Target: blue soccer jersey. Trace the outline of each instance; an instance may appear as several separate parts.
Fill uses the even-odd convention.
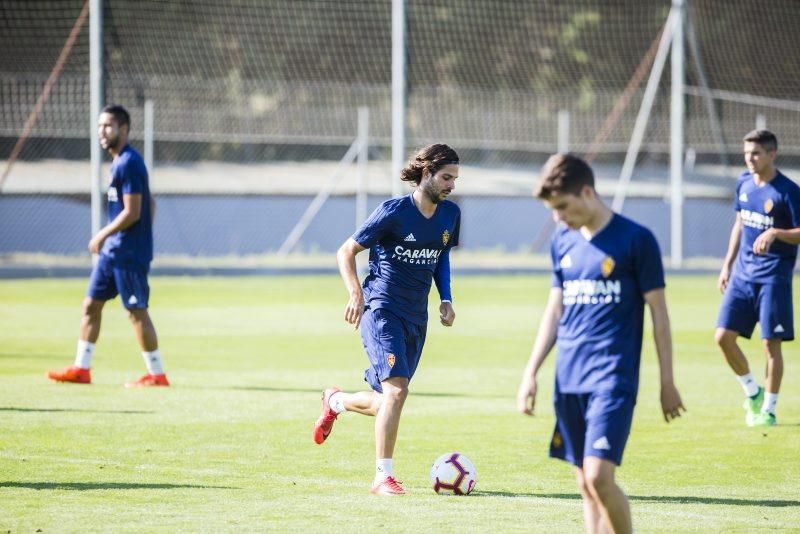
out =
[[[370,249],[369,260],[369,273],[363,282],[365,304],[372,309],[384,308],[396,315],[417,324],[427,324],[427,302],[434,274],[444,255],[449,253],[450,248],[458,245],[460,222],[460,208],[448,199],[440,203],[430,219],[424,217],[409,195],[399,198],[391,199],[382,203],[352,237],[362,247]]]
[[[742,224],[742,231],[739,250],[734,275],[745,281],[755,283],[783,283],[790,282],[797,255],[797,245],[792,245],[776,239],[765,254],[757,255],[753,252],[753,245],[758,236],[769,228],[786,229],[800,227],[800,187],[781,173],[777,174],[772,180],[759,186],[749,172],[745,172],[740,177],[737,183],[734,209],[739,213]]]
[[[108,199],[108,221],[113,221],[124,209],[123,194],[138,194],[142,195],[140,219],[129,227],[113,234],[106,239],[102,252],[118,262],[130,262],[149,265],[153,257],[153,246],[151,200],[147,170],[141,155],[129,145],[126,145],[113,161],[110,172],[111,178],[107,195]]]
[[[590,393],[598,391],[627,391],[635,394],[638,389],[640,358],[643,333],[644,293],[665,286],[661,254],[654,236],[648,229],[615,213],[607,226],[589,240],[577,231],[561,225],[554,235],[551,246],[553,266],[553,286],[562,288],[563,313],[557,331],[556,389],[562,393]]]

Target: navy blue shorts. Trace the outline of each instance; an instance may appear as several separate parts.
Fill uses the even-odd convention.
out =
[[[405,377],[410,380],[414,375],[420,360],[426,336],[426,325],[419,325],[402,319],[387,310],[380,309],[366,309],[361,321],[360,329],[363,344],[371,366],[365,370],[364,379],[376,392],[382,393],[381,382],[391,377]]]
[[[632,393],[616,391],[603,391],[594,393],[580,394],[555,393],[553,398],[556,417],[556,424],[550,447],[550,456],[567,461],[582,468],[584,456],[593,456],[610,461],[620,466],[625,446],[630,432],[635,404],[635,397]]]
[[[723,297],[716,326],[733,331],[748,339],[751,337],[756,323],[760,323],[761,339],[781,339],[785,341],[794,340],[793,327],[792,283],[776,284],[763,284],[746,282],[732,277]]]
[[[106,301],[115,298],[119,293],[123,306],[127,309],[140,309],[147,308],[149,298],[148,267],[132,263],[118,264],[111,258],[101,253],[91,275],[87,295],[96,300]]]

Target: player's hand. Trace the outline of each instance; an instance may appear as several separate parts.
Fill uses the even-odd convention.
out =
[[[719,275],[717,286],[721,293],[723,293],[726,291],[730,278],[731,273],[729,267],[724,266],[721,271]]]
[[[441,324],[448,327],[452,325],[454,321],[455,317],[455,313],[451,302],[442,302],[439,309],[440,313],[440,318]]]
[[[351,294],[345,309],[345,321],[353,325],[357,330],[364,312],[364,301],[362,292],[358,291],[357,293]]]
[[[519,387],[517,394],[517,407],[520,412],[527,415],[534,415],[535,400],[537,389],[537,382],[535,377],[529,376],[530,377],[525,377]]]
[[[771,245],[776,239],[776,234],[773,228],[769,228],[760,234],[756,239],[753,245],[753,249],[754,253],[758,255],[762,255],[766,253],[769,249]]]
[[[662,385],[661,392],[661,405],[664,418],[667,423],[681,415],[681,411],[685,412],[686,408],[684,407],[679,393],[676,387],[672,383],[668,384]]]
[[[88,249],[91,253],[95,254],[99,254],[103,246],[104,242],[106,238],[100,233],[96,234],[90,241],[88,245]]]

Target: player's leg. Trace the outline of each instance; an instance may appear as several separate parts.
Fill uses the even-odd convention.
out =
[[[615,481],[615,464],[608,460],[592,456],[584,457],[583,472],[586,487],[597,503],[601,515],[604,519],[610,532],[621,533],[632,533],[632,527],[630,507],[627,497]]]
[[[766,366],[765,395],[758,414],[753,420],[753,426],[772,426],[776,424],[776,406],[782,380],[784,367],[782,351],[782,342],[794,339],[793,324],[792,289],[790,284],[766,284],[761,287],[758,297],[759,317],[762,335],[762,341],[766,358]]]
[[[717,328],[715,332],[715,340],[722,351],[727,363],[737,376],[743,376],[750,373],[749,364],[737,341],[739,332],[722,328]]]
[[[406,493],[399,482],[395,479],[393,467],[393,458],[403,406],[408,396],[408,389],[409,379],[405,377],[390,377],[382,382],[382,401],[376,415],[375,426],[376,456],[376,471],[371,492],[376,494],[389,495],[395,495]]]
[[[106,301],[113,298],[118,294],[110,259],[100,254],[97,262],[92,271],[89,282],[87,292],[82,304],[81,315],[75,361],[73,365],[60,370],[51,371],[47,373],[48,378],[61,382],[84,383],[91,383],[90,370],[94,354],[95,346],[100,334],[103,307]]]
[[[764,395],[764,389],[758,385],[758,381],[752,373],[749,367],[748,361],[738,345],[737,339],[740,335],[749,339],[759,318],[757,308],[756,286],[733,279],[728,287],[721,303],[715,334],[715,340],[722,351],[727,363],[734,372],[745,394],[746,398],[743,404],[746,414],[746,423],[750,425],[754,417],[758,415]]]
[[[604,523],[604,519],[600,511],[599,505],[589,489],[586,483],[582,468],[576,466],[575,470],[577,485],[582,497],[583,509],[583,514],[586,532],[589,534],[598,534],[605,532]]]
[[[396,442],[402,410],[408,395],[409,378],[401,377],[391,377],[382,382],[383,390],[383,399],[376,415],[375,427],[376,449],[376,458],[392,458]]]
[[[367,355],[370,361],[370,368],[365,371],[364,379],[372,387],[372,391],[364,391],[353,393],[345,393],[335,386],[324,390],[322,394],[322,411],[315,423],[312,434],[315,443],[322,444],[329,436],[338,415],[346,411],[351,411],[370,416],[376,416],[383,400],[381,380],[389,376],[391,369],[387,355],[399,350],[405,350],[402,341],[402,334],[398,333],[393,337],[386,320],[379,310],[367,310],[362,318],[360,329],[362,341]],[[401,342],[398,346],[393,345],[393,341],[399,335]]]
[[[784,368],[782,352],[782,339],[771,338],[773,339],[763,339],[766,359],[766,375],[765,388],[767,394],[773,394],[777,395],[779,393],[783,375]]]
[[[362,391],[350,394],[343,392],[338,392],[332,395],[330,402],[331,406],[339,413],[346,411],[354,412],[369,416],[376,416],[382,402],[383,396],[375,391]]]
[[[149,299],[149,285],[147,275],[147,268],[136,265],[122,265],[115,268],[114,273],[121,300],[127,311],[148,372],[137,381],[126,383],[126,387],[161,386],[169,386],[164,370],[163,363],[158,345],[158,340],[156,330],[148,311]]]
[[[597,504],[609,530],[613,532],[631,532],[631,520],[630,507],[626,496],[615,482],[615,467],[621,464],[625,446],[630,432],[635,404],[635,394],[625,391],[594,392],[589,397],[586,413],[586,427],[583,463],[582,468],[586,486]]]

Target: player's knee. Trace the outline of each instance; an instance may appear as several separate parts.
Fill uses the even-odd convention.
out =
[[[717,328],[715,331],[715,341],[720,347],[724,348],[735,342],[736,338],[736,333],[722,328]]]
[[[592,492],[588,486],[585,477],[581,474],[576,475],[576,481],[578,489],[583,497],[589,499],[593,499]]]
[[[102,312],[104,301],[99,301],[88,297],[83,300],[82,306],[82,311],[83,315],[94,319],[99,318]]]
[[[615,483],[612,475],[602,470],[592,470],[594,471],[585,472],[583,479],[586,490],[591,495],[601,499],[611,491]]]
[[[409,392],[407,383],[405,384],[393,384],[388,387],[385,383],[383,387],[384,392],[383,394],[385,402],[396,403],[403,403],[407,397]]]
[[[128,317],[131,322],[137,324],[144,324],[149,321],[149,317],[146,309],[137,309],[128,309]]]
[[[782,362],[781,340],[769,339],[763,340],[764,348],[765,353],[768,358],[773,360]]]

